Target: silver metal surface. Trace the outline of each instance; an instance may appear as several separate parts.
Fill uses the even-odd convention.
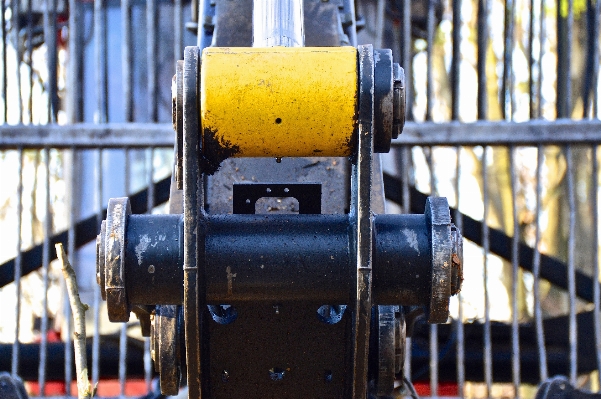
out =
[[[146,41],[147,48],[146,52],[147,56],[147,85],[148,91],[147,98],[148,118],[149,122],[158,122],[158,98],[157,75],[157,64],[156,60],[157,40],[157,4],[156,0],[146,0]]]
[[[576,205],[575,192],[573,159],[572,146],[568,145],[565,149],[565,154],[567,166],[566,172],[567,182],[567,191],[569,212],[568,227],[568,284],[569,306],[569,353],[570,362],[569,373],[570,383],[575,386],[577,383],[577,343],[576,298],[575,241]]]
[[[486,222],[482,224],[482,241],[484,300],[484,378],[486,385],[486,396],[490,398],[492,391],[492,377],[493,373],[492,364],[492,342],[491,331],[490,308],[490,301],[488,285],[489,281],[488,258],[490,251],[489,228],[487,221],[488,220],[489,204],[488,181],[488,154],[490,150],[489,146],[484,146],[481,160],[482,180],[483,206],[483,213],[482,220]]]
[[[520,123],[506,122],[483,122],[467,123],[453,122],[435,123],[429,122],[423,123],[407,122],[401,135],[392,141],[392,147],[413,146],[481,146],[485,145],[504,146],[510,145],[521,146],[531,146],[572,143],[589,144],[601,142],[601,121],[596,119],[577,121],[564,119],[555,121],[535,120]],[[99,125],[84,123],[60,126],[56,125],[0,125],[0,149],[35,148],[47,147],[60,149],[131,148],[173,148],[175,137],[171,123],[111,123]]]
[[[509,161],[509,168],[511,191],[512,213],[513,234],[512,241],[512,257],[511,262],[512,266],[511,309],[512,316],[511,320],[512,342],[512,379],[515,397],[519,397],[520,377],[520,356],[519,337],[518,290],[520,282],[519,277],[519,243],[520,235],[518,213],[518,202],[517,198],[518,192],[518,180],[516,175],[515,156],[515,148],[511,145],[508,149]]]
[[[455,322],[457,327],[457,343],[456,347],[457,367],[457,379],[458,395],[460,398],[464,398],[465,386],[465,350],[463,316],[463,297],[460,291],[457,297],[458,301],[458,311],[457,318]],[[458,230],[462,232],[463,226],[463,220],[461,212],[459,211],[461,198],[460,186],[461,170],[461,150],[460,146],[455,148],[456,157],[455,180],[454,184],[456,200],[455,206],[456,210],[454,216],[454,222]]]
[[[101,296],[99,284],[93,284],[93,322],[92,351],[92,361],[91,378],[93,386],[99,382],[100,376],[100,312]],[[103,184],[103,151],[100,150],[95,151],[96,161],[96,177],[95,175],[96,184],[94,188],[94,199],[97,215],[97,223],[102,223],[102,210],[104,207]]]
[[[597,226],[599,219],[598,192],[599,187],[598,180],[599,173],[598,154],[598,146],[593,144],[591,157],[592,159],[592,174],[593,176],[591,188],[591,199],[594,205],[592,216],[593,226]],[[598,284],[594,284],[594,322],[597,365],[601,365],[601,286]],[[599,240],[599,234],[598,229],[594,229],[593,236],[593,241],[594,245],[593,252],[593,272],[595,276],[599,276],[600,271],[599,262],[599,248],[598,244]],[[601,386],[601,373],[598,373],[597,381]]]
[[[131,19],[131,11],[130,0],[121,0],[121,68],[123,103],[124,120],[127,122],[134,122],[133,105],[132,71],[132,42]]]
[[[94,48],[95,64],[96,94],[96,106],[95,123],[108,123],[108,103],[107,98],[108,94],[107,79],[107,34],[106,7],[105,0],[94,1],[94,36],[95,44]]]
[[[304,47],[303,8],[303,0],[253,0],[253,47],[271,47],[275,46],[294,47]]]
[[[17,237],[16,254],[14,273],[15,293],[16,297],[15,316],[15,329],[14,331],[15,337],[12,348],[11,369],[11,374],[14,376],[18,375],[19,367],[19,339],[20,323],[21,301],[21,286],[22,248],[22,219],[23,205],[22,201],[23,193],[23,149],[19,147],[18,154],[18,167],[17,171],[19,176],[18,180],[17,195],[17,224],[16,229]]]
[[[47,335],[48,329],[48,297],[50,256],[49,251],[51,250],[50,245],[51,226],[50,195],[50,150],[45,147],[43,154],[45,173],[44,196],[45,212],[44,223],[43,227],[44,231],[42,278],[43,285],[42,304],[42,311],[40,327],[40,353],[38,373],[38,379],[40,394],[45,396],[46,374],[47,350],[48,339]]]
[[[540,380],[543,381],[548,378],[547,359],[543,326],[543,318],[541,305],[540,284],[540,260],[541,254],[539,248],[541,234],[540,227],[542,192],[542,186],[543,148],[540,144],[537,148],[536,187],[535,235],[533,265],[533,272],[534,282],[533,284],[534,320],[536,328],[536,336],[539,359]]]

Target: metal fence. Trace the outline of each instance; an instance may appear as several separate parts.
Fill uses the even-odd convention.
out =
[[[406,372],[425,396],[532,397],[537,383],[559,373],[569,376],[571,384],[598,391],[600,387],[601,341],[598,239],[598,146],[601,142],[601,121],[567,119],[598,116],[599,3],[529,1],[455,0],[450,5],[435,0],[358,2],[359,40],[392,48],[408,76],[409,123],[384,160],[384,182],[390,212],[422,212],[426,192],[447,196],[454,209],[454,220],[471,244],[466,244],[464,287],[447,325],[431,326],[418,322],[408,344]],[[1,2],[2,54],[0,161],[2,166],[0,290],[2,309],[0,368],[25,378],[34,396],[74,396],[70,382],[74,377],[70,314],[53,262],[55,242],[64,242],[78,273],[84,302],[91,303],[90,326],[91,379],[99,384],[101,396],[132,395],[135,379],[142,390],[149,389],[152,373],[147,344],[131,326],[108,327],[95,281],[93,248],[87,243],[94,241],[109,197],[130,194],[134,214],[149,211],[168,201],[173,140],[170,121],[170,80],[185,45],[197,43],[184,26],[211,28],[211,21],[195,15],[198,9],[178,1],[138,1],[14,0]],[[108,380],[116,381],[114,392],[106,385]],[[54,392],[54,381],[66,382]],[[61,329],[58,339],[50,332]]]

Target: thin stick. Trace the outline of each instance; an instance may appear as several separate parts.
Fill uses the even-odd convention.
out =
[[[68,260],[62,244],[58,242],[55,246],[58,258],[62,265],[62,271],[65,279],[74,321],[74,345],[76,369],[77,376],[78,396],[79,399],[87,399],[93,396],[92,386],[89,382],[87,365],[86,348],[85,313],[88,309],[88,305],[82,303],[79,296],[75,272]]]

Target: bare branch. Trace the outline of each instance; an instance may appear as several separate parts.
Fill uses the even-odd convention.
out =
[[[55,245],[58,258],[62,265],[62,269],[65,280],[74,320],[74,347],[77,378],[78,394],[78,399],[90,399],[93,395],[93,391],[88,378],[86,347],[85,312],[89,307],[80,300],[75,272],[68,260],[65,252],[61,243]]]

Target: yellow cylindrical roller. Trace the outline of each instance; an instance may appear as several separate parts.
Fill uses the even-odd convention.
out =
[[[353,148],[353,135],[357,122],[358,77],[356,48],[350,47],[324,48],[296,48],[275,47],[271,48],[207,48],[203,51],[201,67],[201,94],[200,107],[204,159],[217,166],[226,157],[294,157],[317,156],[349,156]]]

